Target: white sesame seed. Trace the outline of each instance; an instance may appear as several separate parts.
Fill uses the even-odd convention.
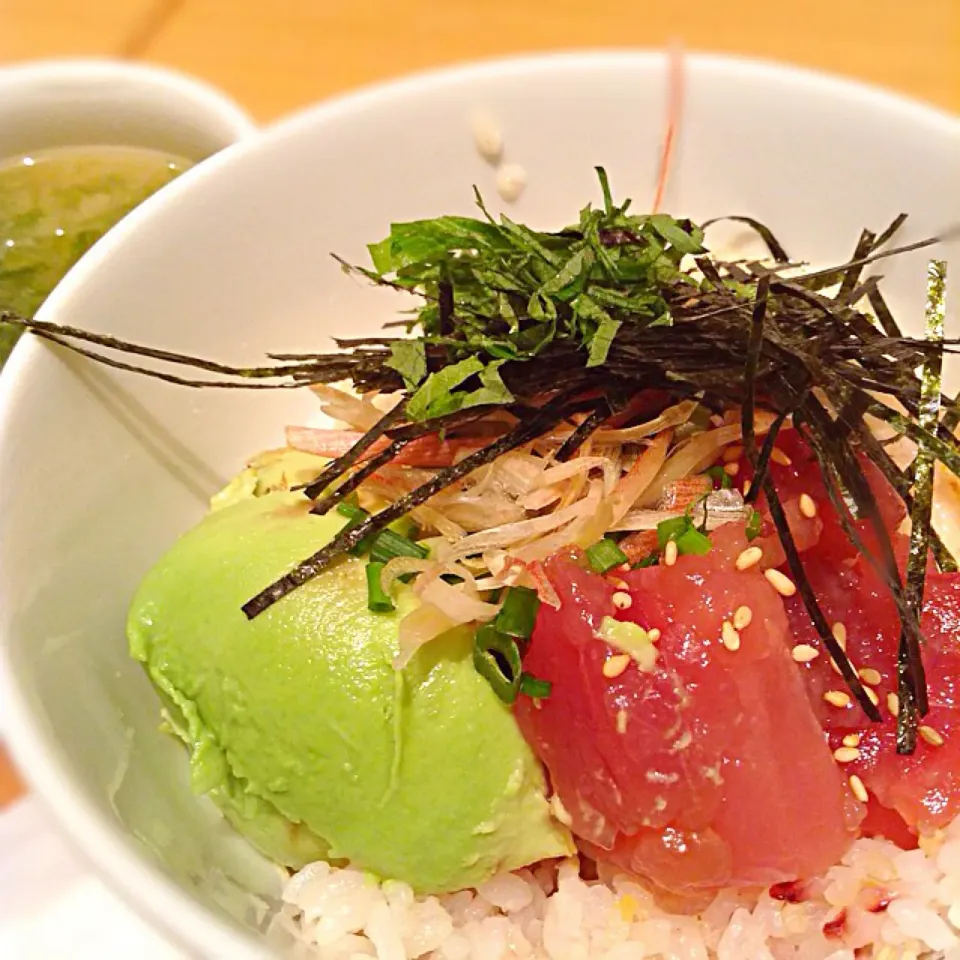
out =
[[[742,492],[744,497],[748,495],[751,488],[751,481],[748,479],[743,481],[743,488]]]
[[[765,577],[778,594],[784,597],[792,597],[796,592],[796,586],[792,580],[780,571],[774,568],[769,568],[764,573]]]
[[[679,752],[688,748],[693,738],[690,730],[685,730],[672,745],[672,750],[675,752]]]
[[[879,704],[879,697],[873,688],[869,686],[865,686],[864,690],[869,700],[876,706]]]
[[[672,566],[677,562],[678,552],[678,548],[675,541],[668,541],[664,549],[664,562],[666,566]]]
[[[849,747],[855,747],[859,746],[861,738],[861,733],[851,733],[844,736],[842,740],[843,745]]]
[[[508,163],[499,167],[496,174],[497,189],[502,199],[509,203],[515,202],[523,192],[527,184],[527,173],[521,165],[514,163]]]
[[[859,676],[863,682],[872,686],[878,685],[882,680],[882,676],[876,669],[867,667],[859,669]]]
[[[622,735],[626,732],[627,727],[628,715],[626,710],[622,709],[617,711],[615,723],[617,732]]]
[[[792,657],[795,662],[800,663],[808,663],[815,659],[819,656],[819,650],[808,644],[796,644],[792,650]]]
[[[860,802],[864,803],[868,802],[869,796],[866,788],[861,778],[854,774],[848,780],[849,785],[854,795]]]
[[[741,638],[739,633],[730,621],[725,620],[722,624],[721,639],[723,646],[729,651],[734,652],[740,648],[741,642]]]
[[[944,738],[937,730],[927,725],[921,725],[919,728],[919,734],[929,745],[937,747],[944,745]]]
[[[553,815],[558,821],[569,827],[572,823],[572,819],[562,802],[558,794],[554,794],[551,798],[550,804]]]
[[[733,445],[726,448],[723,455],[723,460],[726,462],[738,461],[743,454],[744,450],[743,445]]]
[[[823,698],[826,702],[836,707],[841,708],[848,707],[851,703],[851,698],[846,692],[838,690],[829,690],[823,694]]]
[[[841,622],[837,622],[832,625],[831,631],[834,638],[842,649],[846,650],[847,640],[847,631],[844,623]]]
[[[740,471],[740,464],[734,461],[725,464],[723,469],[726,474],[731,477],[734,477],[738,475]]]
[[[471,124],[475,146],[482,157],[489,162],[494,163],[498,162],[502,154],[503,148],[503,139],[501,131],[494,117],[486,111],[479,110],[473,115]]]
[[[620,591],[618,591],[613,594],[612,600],[615,607],[620,610],[628,609],[632,604],[632,598],[630,594]]]
[[[629,587],[627,583],[621,579],[617,578],[611,578],[611,582],[617,591],[625,591],[629,589]]]
[[[661,630],[658,628],[652,628],[646,632],[651,643],[656,643],[661,637]]]
[[[799,509],[802,515],[810,520],[816,517],[818,511],[817,504],[810,495],[803,493],[799,499]]]
[[[752,622],[753,614],[751,607],[743,605],[736,609],[733,616],[733,626],[739,631],[745,629]]]
[[[895,717],[899,717],[900,704],[898,695],[892,692],[887,695],[886,702],[887,708],[891,715]]]
[[[844,746],[839,748],[834,751],[834,756],[838,763],[846,763],[855,761],[860,758],[860,752],[857,748]]]
[[[624,673],[630,663],[631,657],[627,654],[617,654],[606,659],[602,667],[603,674],[606,678],[613,679],[618,677]]]
[[[775,463],[787,467],[792,465],[792,459],[781,449],[777,447],[774,447],[771,453],[770,459]]]
[[[747,548],[738,555],[735,562],[736,569],[739,571],[744,571],[756,565],[762,559],[763,553],[761,547],[753,546]]]

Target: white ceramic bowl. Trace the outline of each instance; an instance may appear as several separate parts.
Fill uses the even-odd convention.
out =
[[[257,907],[275,896],[279,877],[223,826],[207,803],[190,795],[182,750],[157,730],[158,703],[140,669],[126,657],[124,611],[139,578],[181,531],[202,515],[208,495],[240,466],[246,453],[280,442],[284,423],[313,413],[310,396],[186,390],[106,370],[31,341],[19,347],[0,382],[0,667],[13,750],[25,773],[75,840],[118,891],[196,950],[211,956],[250,957],[264,949]],[[585,201],[599,196],[593,166],[605,164],[618,196],[632,195],[640,209],[651,201],[664,110],[666,66],[662,55],[618,53],[559,56],[501,62],[423,76],[352,95],[307,112],[190,174],[136,211],[74,270],[43,310],[46,318],[229,361],[253,361],[265,351],[327,347],[329,335],[369,332],[409,303],[345,277],[327,253],[362,259],[366,242],[384,237],[390,221],[472,209],[472,183],[498,208],[492,170],[478,157],[470,134],[470,115],[479,106],[500,117],[508,158],[526,167],[530,186],[510,215],[550,227],[574,218]],[[793,255],[838,262],[849,254],[862,226],[882,227],[901,210],[912,215],[903,240],[934,234],[956,217],[960,132],[951,116],[871,89],[779,67],[708,57],[691,57],[681,146],[668,197],[668,209],[698,218],[745,211],[771,224]],[[889,291],[914,330],[922,314],[923,254],[885,263]]]
[[[0,68],[0,160],[47,149],[72,146],[123,146],[153,149],[199,162],[253,134],[257,129],[248,114],[234,101],[207,84],[175,71],[110,59],[50,59]],[[3,728],[0,708],[0,735]]]
[[[108,59],[44,60],[0,69],[0,158],[61,146],[113,145],[151,148],[200,161],[254,132],[253,121],[236,103],[209,85],[174,71]]]

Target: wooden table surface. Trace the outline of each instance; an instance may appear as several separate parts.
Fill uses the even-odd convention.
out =
[[[140,59],[189,71],[223,88],[263,121],[337,92],[391,76],[468,59],[530,51],[584,47],[660,47],[677,40],[685,47],[790,61],[883,85],[960,113],[960,0],[806,0],[791,4],[757,0],[688,0],[684,3],[644,4],[631,0],[291,0],[0,0],[0,62],[55,56],[104,55]],[[23,789],[0,747],[0,808]]]

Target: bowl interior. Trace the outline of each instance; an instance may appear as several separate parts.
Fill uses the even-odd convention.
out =
[[[256,954],[279,881],[278,872],[251,853],[188,788],[182,749],[158,731],[158,703],[140,669],[126,657],[125,608],[140,577],[179,533],[202,515],[208,497],[254,450],[282,443],[284,424],[315,416],[308,394],[181,389],[101,368],[30,341],[17,349],[0,387],[0,678],[6,685],[4,705],[16,755],[70,832],[118,888],[195,948],[214,955]],[[664,114],[666,63],[660,54],[566,55],[502,63],[432,75],[340,100],[294,119],[187,176],[134,213],[75,269],[43,309],[46,318],[229,362],[253,362],[265,352],[325,347],[330,336],[369,333],[410,302],[345,277],[328,253],[362,262],[366,243],[383,237],[391,221],[472,210],[472,183],[499,209],[492,171],[476,154],[470,132],[470,114],[482,106],[500,119],[508,158],[526,167],[530,185],[509,216],[551,228],[573,219],[586,200],[600,200],[593,166],[605,164],[616,193],[644,209],[652,197]],[[847,258],[863,226],[881,229],[901,210],[910,213],[904,242],[944,230],[957,186],[958,132],[952,118],[864,88],[758,64],[695,56],[688,61],[684,126],[665,208],[698,219],[745,212],[770,224],[793,256],[825,263]],[[906,326],[921,329],[925,254],[884,262],[888,290]],[[727,248],[748,250],[741,230],[723,237]]]

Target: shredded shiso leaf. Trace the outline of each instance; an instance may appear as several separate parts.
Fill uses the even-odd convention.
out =
[[[372,269],[337,260],[345,271],[419,298],[420,306],[403,322],[409,335],[337,339],[337,352],[268,355],[269,363],[248,368],[226,365],[9,313],[0,314],[0,325],[15,326],[110,366],[191,387],[283,389],[348,380],[358,392],[398,392],[400,401],[302,489],[318,513],[340,506],[365,480],[419,439],[447,435],[499,412],[514,425],[373,513],[358,514],[330,543],[248,601],[242,609],[252,619],[345,554],[363,549],[391,524],[480,468],[535,441],[576,415],[578,423],[555,452],[556,464],[570,459],[639,393],[657,391],[666,405],[688,400],[715,414],[737,411],[745,452],[756,472],[746,503],[764,493],[796,587],[823,643],[867,715],[880,718],[848,658],[834,638],[807,579],[768,468],[778,433],[789,424],[799,432],[818,462],[826,491],[850,540],[883,577],[900,614],[898,750],[911,752],[927,701],[919,626],[926,556],[932,552],[941,570],[958,566],[929,523],[934,462],[960,476],[960,445],[951,432],[960,421],[960,404],[940,393],[943,352],[956,352],[958,342],[943,337],[945,264],[935,260],[930,269],[926,339],[903,336],[873,276],[863,279],[863,268],[885,258],[933,246],[938,237],[891,248],[904,215],[878,233],[864,229],[848,262],[822,270],[800,272],[770,228],[747,216],[727,217],[751,227],[766,244],[773,263],[723,261],[708,252],[704,225],[662,214],[630,214],[630,201],[615,204],[605,172],[598,167],[603,207],[584,206],[575,225],[548,233],[490,214],[477,192],[478,218],[450,216],[393,225],[387,238],[370,246]],[[879,509],[863,471],[861,456],[874,463],[904,500],[912,520],[910,563],[902,578]],[[476,656],[511,698],[537,683],[522,676],[513,648],[488,630]],[[867,420],[874,417],[917,444],[916,460],[906,470],[896,466]],[[709,539],[690,524],[691,553],[709,549]],[[871,524],[876,548],[867,550],[855,520]],[[747,524],[748,537],[760,534],[760,514],[753,510]],[[169,366],[200,370],[206,378],[179,376]],[[774,420],[758,445],[757,418]],[[139,366],[131,357],[154,361],[159,365]]]

